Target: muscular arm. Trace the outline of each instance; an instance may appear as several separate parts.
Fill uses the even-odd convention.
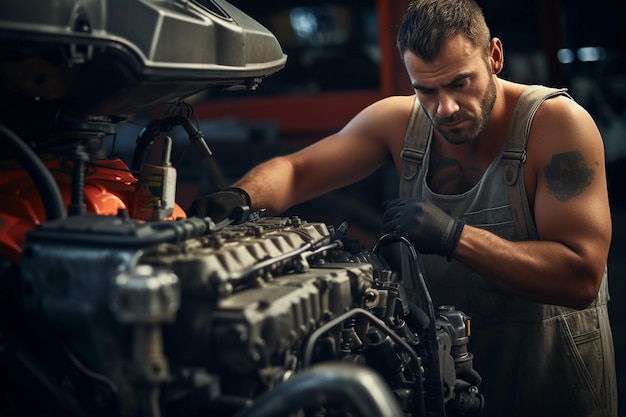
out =
[[[355,182],[372,173],[390,159],[392,153],[399,153],[414,98],[410,97],[391,97],[379,101],[364,109],[339,132],[321,140],[293,154],[274,158],[254,168],[234,185],[247,191],[251,198],[253,209],[267,208],[269,214],[279,214],[294,205]]]
[[[526,180],[540,241],[514,242],[500,238],[484,230],[465,226],[454,256],[503,289],[540,302],[578,308],[586,307],[597,295],[608,254],[611,237],[611,221],[608,201],[602,140],[593,121],[584,110],[565,98],[555,98],[543,104],[534,120],[529,141]]]

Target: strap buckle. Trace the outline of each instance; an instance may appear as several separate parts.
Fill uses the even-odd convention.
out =
[[[400,155],[403,160],[410,161],[414,161],[420,163],[423,161],[424,156],[424,152],[416,149],[411,149],[406,147],[401,151],[401,155]]]
[[[527,159],[527,154],[526,150],[505,150],[502,157],[503,159],[511,161],[519,161],[519,166],[524,165]]]

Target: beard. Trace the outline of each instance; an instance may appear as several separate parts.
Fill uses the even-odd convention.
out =
[[[480,113],[475,116],[462,110],[446,118],[437,118],[433,119],[428,112],[426,112],[434,128],[451,144],[461,144],[473,142],[476,138],[484,129],[487,123],[496,100],[497,92],[495,82],[490,76],[488,85],[481,99]],[[469,125],[457,127],[447,126],[460,121],[470,121]]]

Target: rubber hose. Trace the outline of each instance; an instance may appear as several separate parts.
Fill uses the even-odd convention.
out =
[[[30,147],[18,136],[13,132],[0,123],[0,138],[4,140],[11,148],[15,152],[17,160],[32,179],[41,197],[47,221],[62,219],[66,217],[65,207],[60,190],[51,173]]]

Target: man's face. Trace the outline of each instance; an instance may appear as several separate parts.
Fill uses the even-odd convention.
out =
[[[404,60],[408,73],[421,104],[429,117],[435,129],[449,142],[455,144],[471,143],[485,128],[496,99],[496,87],[484,49],[475,47],[469,40],[459,35],[449,40],[444,46],[436,59],[427,63],[408,50],[404,55]]]

